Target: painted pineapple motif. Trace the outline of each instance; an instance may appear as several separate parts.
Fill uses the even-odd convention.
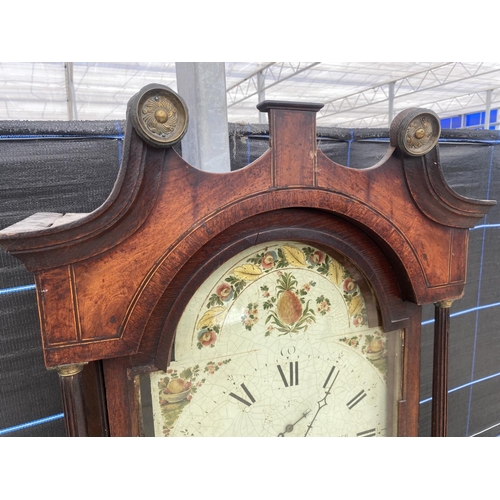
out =
[[[302,330],[307,330],[308,325],[315,321],[315,311],[309,307],[310,299],[305,304],[305,299],[299,296],[298,283],[292,273],[278,273],[279,277],[277,281],[277,301],[275,311],[271,310],[266,320],[266,324],[270,322],[274,324],[276,328],[281,334],[292,333],[296,333]]]
[[[279,298],[276,309],[277,315],[282,322],[283,323],[290,326],[297,322],[302,315],[302,305],[298,297],[292,290],[286,289]]]

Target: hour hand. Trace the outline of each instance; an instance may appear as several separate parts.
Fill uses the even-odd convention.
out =
[[[293,431],[295,425],[309,414],[311,410],[310,409],[306,411],[302,414],[302,415],[297,421],[292,424],[288,424],[285,428],[285,431],[279,434],[278,433],[278,437],[284,437],[285,433],[289,433]]]
[[[313,424],[322,408],[327,405],[327,399],[331,392],[332,388],[336,381],[339,374],[338,369],[333,380],[327,389],[327,386],[331,377],[335,370],[335,366],[333,366],[328,375],[324,383],[323,388],[325,391],[325,395],[322,399],[317,402],[318,406],[317,410],[314,416],[309,424],[306,432],[303,437],[306,437],[311,429]]]

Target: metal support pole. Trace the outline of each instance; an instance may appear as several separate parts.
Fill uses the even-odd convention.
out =
[[[188,130],[182,141],[182,156],[191,165],[202,170],[212,172],[230,172],[229,134],[228,130],[225,73],[224,63],[181,62],[183,63],[176,63],[177,91],[184,99],[189,111],[189,125]]]
[[[67,101],[68,120],[78,120],[77,114],[76,101],[74,85],[73,76],[73,63],[71,62],[64,63],[65,73],[65,81]]]
[[[263,71],[261,71],[257,74],[258,96],[258,103],[264,102],[265,98],[265,77]],[[266,113],[259,112],[259,122],[260,124],[267,123],[267,118],[268,114]]]
[[[446,300],[435,303],[434,353],[433,364],[432,412],[432,428],[431,435],[434,437],[446,437],[447,433],[447,412],[448,390],[448,344],[450,324],[450,308],[452,304],[453,300]]]
[[[491,105],[492,99],[492,91],[491,89],[486,92],[486,102],[485,119],[484,130],[489,130],[490,124]]]
[[[389,100],[388,104],[389,108],[388,115],[389,126],[390,126],[394,118],[394,106],[395,86],[395,82],[390,82],[389,85]]]

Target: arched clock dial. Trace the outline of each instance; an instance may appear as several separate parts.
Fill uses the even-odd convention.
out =
[[[397,375],[387,370],[388,336],[399,336],[398,332],[384,333],[380,327],[369,327],[365,300],[358,284],[348,270],[329,254],[310,245],[288,241],[276,241],[249,248],[232,258],[212,274],[193,295],[182,315],[177,327],[175,345],[175,361],[171,362],[166,372],[157,372],[151,375],[155,436],[350,436],[371,437],[391,434],[388,424],[391,418],[394,381]]]

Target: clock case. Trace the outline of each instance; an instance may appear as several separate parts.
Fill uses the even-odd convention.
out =
[[[0,232],[0,246],[18,258],[35,275],[44,357],[47,368],[57,370],[60,376],[67,433],[71,436],[138,436],[143,434],[140,397],[140,373],[167,368],[171,356],[176,325],[192,294],[205,279],[225,261],[248,247],[269,241],[283,240],[305,242],[329,252],[349,268],[364,290],[370,327],[380,323],[385,332],[404,330],[401,358],[401,384],[396,426],[398,436],[418,436],[421,304],[436,303],[433,403],[433,436],[446,436],[447,398],[447,343],[449,327],[449,305],[463,295],[466,278],[468,232],[496,202],[470,199],[453,192],[444,178],[439,161],[439,119],[431,110],[411,109],[401,112],[391,124],[391,142],[383,159],[371,168],[353,169],[335,163],[317,149],[316,116],[322,104],[265,101],[257,107],[269,116],[269,150],[242,170],[220,174],[203,172],[187,164],[171,146],[182,139],[188,125],[188,113],[182,98],[163,85],[152,84],[141,90],[129,102],[122,164],[112,192],[104,204],[90,214],[38,213]]]

